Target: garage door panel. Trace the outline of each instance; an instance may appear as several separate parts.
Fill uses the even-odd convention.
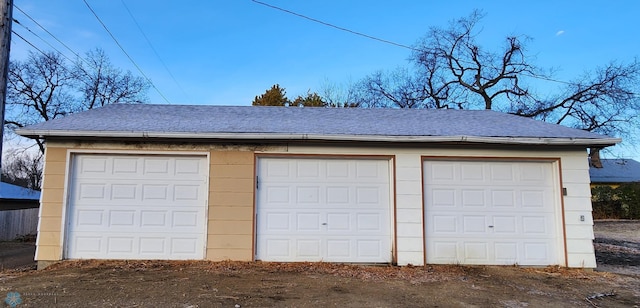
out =
[[[141,184],[128,180],[117,180],[117,183],[104,183],[104,180],[90,179],[75,179],[83,182],[72,189],[72,195],[70,199],[75,203],[83,204],[81,206],[96,206],[99,204],[112,204],[116,205],[121,203],[130,201],[137,204],[140,203],[152,206],[161,206],[165,205],[172,206],[178,202],[185,205],[200,205],[205,197],[207,192],[201,181],[183,181],[179,184],[164,183],[160,184],[153,180],[146,184]]]
[[[296,227],[294,231],[304,232],[307,231],[313,231],[315,232],[320,231],[321,222],[320,221],[320,213],[297,213],[296,218]]]
[[[489,194],[490,198],[489,203],[494,207],[511,208],[515,208],[517,204],[516,192],[512,190],[501,190],[489,189]]]
[[[133,247],[135,238],[131,237],[114,237],[116,236],[107,238],[107,254],[128,254],[132,257],[134,254],[134,247]]]
[[[553,223],[546,217],[523,217],[522,223],[523,233],[525,235],[530,235],[534,236],[541,235],[550,235],[551,231],[549,225]]]
[[[65,250],[65,258],[132,259],[200,259],[204,257],[204,247],[206,223],[207,168],[206,157],[142,155],[103,155],[81,154],[73,157],[73,166],[67,219],[68,223]]]
[[[550,163],[529,162],[451,161],[425,161],[424,173],[425,185],[425,234],[427,263],[507,264],[542,265],[559,263],[558,245],[561,235],[556,217],[559,213],[556,200],[557,192]],[[431,174],[427,172],[442,172],[445,174]]]
[[[467,207],[479,208],[477,207],[485,207],[487,203],[486,196],[486,191],[478,189],[461,189],[460,191],[461,197],[460,199],[461,201],[460,205],[464,208]]]
[[[518,221],[519,221],[518,217],[514,216],[492,216],[492,223],[490,224],[492,232],[499,234],[507,234],[508,236],[512,236],[518,233],[519,225]]]
[[[108,226],[119,227],[134,227],[135,225],[136,211],[126,210],[113,210],[109,212]]]
[[[459,229],[457,219],[458,221],[458,215],[447,215],[445,212],[441,215],[433,215],[427,218],[426,223],[426,227],[430,230],[429,234],[452,233],[457,234]]]
[[[434,240],[429,242],[427,252],[427,256],[432,263],[436,263],[441,264],[443,263],[448,264],[452,264],[459,260],[458,253],[458,243],[449,241],[442,241]]]
[[[168,211],[154,210],[141,210],[140,213],[141,221],[140,226],[143,228],[163,228],[167,226],[168,216]]]
[[[172,209],[148,211],[136,210],[125,210],[130,207],[123,206],[122,209],[88,210],[81,210],[77,209],[75,213],[70,214],[70,223],[73,227],[73,231],[92,230],[108,230],[114,228],[119,228],[144,231],[146,230],[155,232],[169,229],[174,226],[176,228],[171,232],[180,232],[184,230],[191,232],[202,229],[204,224],[201,218],[206,212],[200,208],[184,209],[176,210]]]
[[[193,259],[195,255],[201,254],[205,251],[197,238],[197,234],[166,234],[168,233],[147,236],[143,234],[135,234],[118,232],[114,232],[108,235],[100,232],[83,232],[76,234],[71,234],[73,242],[69,243],[74,250],[73,253],[85,259],[105,259],[105,255],[112,259]]]
[[[388,161],[384,160],[261,158],[258,167],[259,186],[257,200],[257,232],[256,251],[257,259],[272,261],[320,261],[351,262],[389,262],[391,258],[391,225],[390,192]],[[367,241],[359,243],[363,238]]]
[[[524,242],[523,244],[524,258],[525,262],[534,263],[537,265],[542,265],[543,262],[547,261],[552,250],[549,244],[545,242],[539,241],[534,241],[530,242]]]
[[[327,212],[327,232],[348,232],[353,230],[353,221],[352,217],[354,216],[349,213],[340,212]]]
[[[475,233],[475,234],[482,233],[487,233],[488,229],[487,217],[483,215],[462,215],[461,225],[462,233],[466,234]]]
[[[318,260],[322,258],[322,252],[321,244],[322,246],[321,240],[317,239],[300,239],[295,242],[296,251],[296,255],[303,258],[313,260]]]
[[[336,180],[344,182],[349,180],[350,170],[350,165],[348,162],[336,160],[326,162],[326,175],[327,179]]]
[[[490,243],[484,242],[463,241],[462,244],[463,248],[462,252],[463,252],[462,258],[465,262],[463,263],[483,263],[487,261],[490,255],[489,248]]]
[[[351,259],[351,255],[352,248],[351,250],[352,241],[348,239],[327,239],[327,257],[333,259],[338,260]]]
[[[430,188],[427,192],[427,198],[429,198],[429,204],[434,207],[449,207],[447,208],[455,207],[457,204],[456,192],[454,189],[442,188]]]
[[[79,167],[79,171],[78,175],[83,175],[81,176],[89,177],[96,174],[100,176],[104,175],[108,172],[107,165],[108,159],[103,156],[92,156],[94,157],[87,156],[79,157],[77,161]]]
[[[512,265],[517,263],[518,257],[518,242],[514,241],[496,241],[494,244],[495,259],[498,264],[503,264]]]
[[[199,157],[186,157],[182,158],[173,156],[131,155],[119,155],[116,157],[113,155],[76,155],[74,159],[76,168],[75,177],[79,179],[122,179],[123,176],[127,176],[129,180],[136,179],[150,179],[150,177],[156,180],[177,179],[203,179],[207,177],[206,161]]]

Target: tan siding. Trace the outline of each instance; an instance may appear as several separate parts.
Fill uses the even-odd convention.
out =
[[[236,179],[240,178],[252,179],[253,175],[253,169],[254,171],[253,163],[249,164],[238,165],[216,164],[215,169],[211,176],[217,178],[221,178]]]
[[[61,260],[62,251],[61,247],[63,204],[65,181],[65,176],[67,168],[66,160],[67,158],[67,148],[60,148],[51,146],[47,146],[45,156],[43,190],[41,200],[41,205],[38,231],[36,260],[49,261]]]
[[[248,192],[246,187],[253,188],[254,181],[252,177],[248,178],[219,178],[211,177],[211,181],[210,190],[217,192],[234,192],[243,193]],[[216,169],[213,165],[211,169]]]
[[[41,231],[38,235],[38,239],[39,241],[43,241],[47,243],[56,243],[55,247],[56,246],[60,246],[59,245],[61,238],[61,234],[59,231],[55,232],[47,231]]]
[[[253,261],[253,249],[231,249],[227,248],[219,249],[212,248],[214,249],[208,249],[207,258],[212,261],[234,260],[237,261]]]
[[[237,221],[213,220],[210,220],[209,231],[209,235],[253,235],[253,223],[251,220]]]
[[[39,232],[61,232],[61,218],[60,216],[56,216],[48,217],[41,216],[40,219]],[[39,244],[46,245],[59,245],[59,243],[55,243],[43,242]]]
[[[210,162],[210,190],[208,231],[207,260],[253,260],[253,239],[254,161],[253,151],[212,151]]]
[[[247,237],[244,235],[217,235],[210,238],[207,243],[207,247],[210,249],[236,249],[247,250],[247,247],[251,247],[252,243],[252,239]]]
[[[61,260],[62,255],[61,254],[61,250],[59,245],[55,246],[49,246],[39,245],[37,248],[37,256],[36,260],[41,261],[46,261]]]
[[[190,144],[173,145],[165,144],[138,144],[62,142],[49,142],[45,159],[43,203],[37,256],[37,260],[60,260],[62,251],[60,246],[65,179],[67,170],[67,148],[103,151],[103,150],[143,154],[147,151],[165,152],[169,151],[210,152],[209,196],[207,252],[206,258],[212,260],[241,260],[248,261],[253,259],[254,220],[254,153],[292,154],[375,155],[395,156],[396,178],[396,209],[398,213],[396,229],[398,264],[422,264],[423,249],[416,246],[423,241],[423,227],[417,218],[422,219],[421,172],[422,156],[439,156],[561,158],[563,186],[568,188],[568,196],[564,197],[567,243],[568,266],[595,267],[595,259],[591,244],[592,232],[587,232],[592,223],[589,184],[585,150],[576,148],[559,151],[549,148],[523,146],[518,150],[482,148],[447,148],[442,146],[419,148],[300,146],[291,145],[267,147]],[[578,220],[580,215],[585,215],[585,222]]]
[[[49,142],[45,159],[45,179],[43,187],[43,205],[40,224],[40,234],[38,240],[37,260],[60,260],[62,252],[61,248],[63,203],[66,173],[69,168],[67,164],[67,148],[94,151],[111,151],[144,154],[141,150],[152,151],[210,151],[210,158],[208,240],[216,245],[207,250],[207,258],[214,260],[232,259],[239,260],[252,260],[253,222],[253,187],[254,159],[252,147],[236,146],[232,147],[211,145],[180,146],[156,144],[128,145],[113,143],[104,144],[80,143],[76,144]]]
[[[48,161],[47,164],[47,174],[51,176],[54,175],[60,175],[64,176],[66,172],[67,168],[66,162],[64,161]],[[66,151],[65,153],[65,158],[66,156]]]
[[[49,190],[59,190],[63,191],[64,190],[65,182],[65,174],[52,174],[47,172],[46,174],[47,178],[47,183],[46,188]]]
[[[61,202],[43,202],[41,206],[40,216],[47,217],[57,217],[61,215],[63,206]]]
[[[233,207],[253,207],[253,193],[241,192],[230,192],[210,191],[209,197],[210,203],[214,202],[215,204],[228,206]]]
[[[253,152],[247,151],[217,151],[212,153],[211,160],[211,165],[252,165],[254,160],[253,156]]]
[[[43,202],[61,202],[63,198],[64,193],[64,189],[63,188],[59,188],[51,187],[49,186],[57,186],[55,185],[48,185],[44,187],[43,186],[42,197]]]
[[[213,221],[217,220],[222,221],[245,221],[248,217],[252,217],[253,213],[253,207],[249,206],[218,206],[212,207],[209,211],[209,219]]]

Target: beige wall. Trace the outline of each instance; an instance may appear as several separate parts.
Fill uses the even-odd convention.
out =
[[[253,260],[253,209],[254,147],[204,145],[200,146],[176,145],[154,145],[90,144],[61,143],[49,142],[46,148],[42,201],[38,231],[36,261],[54,261],[63,259],[63,232],[66,181],[69,168],[70,153],[77,151],[84,153],[122,153],[143,154],[148,152],[167,154],[185,152],[194,153],[209,153],[210,159],[208,209],[208,231],[206,247],[206,260]]]
[[[267,147],[200,145],[121,144],[117,143],[107,144],[48,142],[45,158],[44,179],[36,259],[40,261],[60,260],[62,256],[63,214],[69,149],[91,152],[105,152],[142,154],[152,152],[167,154],[184,152],[209,153],[210,159],[208,225],[206,260],[253,260],[254,222],[254,199],[255,155],[265,154],[364,155],[385,155],[394,157],[394,179],[396,188],[395,205],[395,231],[394,238],[398,265],[411,264],[418,265],[424,263],[422,208],[422,169],[423,157],[432,156],[539,158],[557,159],[558,176],[569,193],[558,202],[564,209],[560,218],[564,224],[566,243],[559,249],[567,254],[562,263],[571,267],[596,267],[595,258],[592,242],[593,236],[588,168],[585,150],[580,148],[566,149],[547,149],[543,151],[538,147],[524,147],[503,149],[489,148],[418,147],[400,148],[395,147],[301,146],[294,145]]]
[[[45,159],[39,224],[38,229],[36,256],[36,260],[60,260],[62,257],[62,243],[61,239],[62,227],[63,203],[66,172],[68,168],[66,164],[67,148],[46,147],[45,155]]]
[[[231,152],[212,152],[210,162],[210,180],[207,252],[206,256],[207,260],[238,260],[249,261],[253,260],[253,209],[254,157],[253,152],[229,151]]]

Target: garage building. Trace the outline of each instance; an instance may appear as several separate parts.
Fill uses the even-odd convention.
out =
[[[45,170],[36,257],[41,268],[62,259],[141,259],[307,261],[408,264],[457,264],[550,265],[595,268],[587,148],[615,145],[619,139],[493,111],[221,106],[138,105],[118,104],[75,114],[18,130],[22,136],[46,139]]]

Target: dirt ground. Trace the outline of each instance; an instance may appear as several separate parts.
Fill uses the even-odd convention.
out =
[[[294,307],[640,307],[640,235],[640,222],[613,222],[603,221],[595,224],[598,270],[594,272],[554,267],[536,268],[481,266],[436,266],[414,267],[364,266],[318,263],[290,263],[175,261],[72,261],[62,262],[38,272],[29,267],[0,271],[0,300],[21,301],[16,307]]]
[[[622,274],[637,275],[640,279],[640,221],[608,220],[596,221],[594,228],[595,237],[594,244],[599,271],[605,271]]]
[[[34,266],[35,264],[34,258],[35,252],[35,242],[19,242],[0,242],[0,270],[14,268]]]

